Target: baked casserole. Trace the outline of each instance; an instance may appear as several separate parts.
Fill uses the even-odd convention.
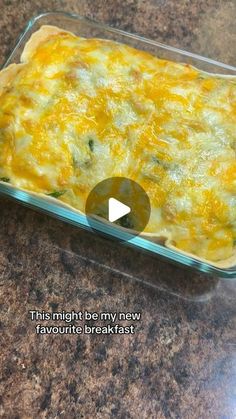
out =
[[[214,75],[199,70],[187,64],[182,64],[160,59],[148,53],[110,40],[81,38],[71,33],[53,26],[42,26],[40,30],[34,33],[26,45],[19,64],[13,64],[0,72],[0,179],[18,188],[39,194],[46,199],[56,199],[78,211],[84,212],[86,199],[92,188],[100,181],[110,177],[123,176],[138,182],[148,194],[151,204],[151,214],[149,222],[143,234],[157,240],[164,238],[166,245],[219,266],[232,266],[236,261],[236,78],[232,76]]]

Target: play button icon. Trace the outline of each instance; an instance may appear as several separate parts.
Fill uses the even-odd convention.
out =
[[[109,220],[110,222],[114,222],[118,220],[131,212],[131,208],[118,200],[114,198],[109,198],[108,221]]]
[[[110,226],[109,230],[113,232],[118,229],[123,232],[125,232],[125,238],[119,238],[119,240],[127,240],[141,233],[145,228],[149,220],[151,208],[148,196],[142,187],[136,182],[128,178],[122,177],[111,177],[100,182],[91,190],[87,198],[85,209],[87,220],[91,228],[97,232],[95,233],[103,232],[104,229],[98,228],[98,221],[106,226]]]

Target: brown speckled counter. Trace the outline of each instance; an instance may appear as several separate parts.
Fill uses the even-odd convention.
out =
[[[0,361],[0,417],[12,419],[23,418],[127,418],[234,419],[236,414],[236,360],[235,311],[236,282],[204,277],[163,263],[151,257],[117,245],[20,206],[0,197],[0,324],[1,338]],[[235,27],[236,1],[205,0],[179,1],[170,0],[86,1],[29,1],[1,0],[0,49],[2,63],[29,18],[40,12],[48,10],[64,10],[83,14],[101,21],[215,58],[235,66],[236,60],[235,52],[236,36]],[[35,335],[35,323],[30,320],[28,310],[51,311],[141,311],[141,320],[136,324],[135,335]]]

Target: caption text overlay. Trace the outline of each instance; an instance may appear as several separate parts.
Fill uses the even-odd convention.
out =
[[[36,334],[55,334],[59,335],[66,334],[134,334],[136,326],[135,322],[141,321],[141,312],[95,312],[84,310],[86,311],[65,311],[51,312],[34,310],[30,310],[29,315],[31,320],[38,323],[35,325]],[[54,322],[54,324],[50,324],[47,322]],[[63,323],[59,325],[58,322]]]

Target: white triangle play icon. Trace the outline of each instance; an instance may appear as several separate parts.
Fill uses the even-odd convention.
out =
[[[108,213],[108,218],[110,222],[114,222],[127,214],[131,212],[131,211],[130,207],[124,204],[118,200],[114,198],[109,198]]]

